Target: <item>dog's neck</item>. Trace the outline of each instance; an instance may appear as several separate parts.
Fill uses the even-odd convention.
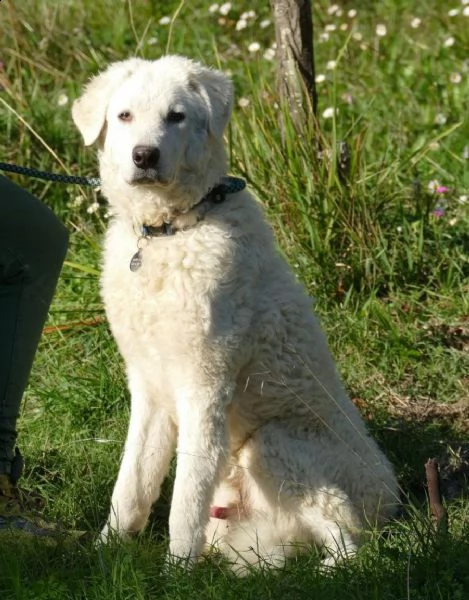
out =
[[[243,179],[227,176],[229,177],[223,177],[219,184],[210,189],[200,201],[187,211],[175,215],[170,221],[166,221],[161,225],[155,225],[151,223],[141,223],[141,232],[146,237],[158,237],[162,235],[172,235],[178,231],[190,228],[203,219],[208,212],[215,206],[224,202],[228,194],[234,194],[242,190],[246,187],[246,183]]]
[[[170,220],[166,220],[161,224],[156,225],[145,222],[139,224],[139,235],[137,241],[137,251],[132,257],[130,263],[130,271],[136,271],[142,266],[142,250],[141,241],[150,239],[154,237],[170,236],[175,234],[179,231],[187,230],[203,219],[207,213],[217,205],[223,203],[229,194],[234,194],[243,190],[246,184],[244,179],[228,176],[223,178],[219,183],[207,192],[199,202],[191,207],[188,211],[177,214]]]
[[[215,206],[225,201],[227,195],[239,192],[246,186],[245,181],[239,178],[228,176],[222,178],[219,184],[210,189],[202,198],[198,203],[193,206],[187,211],[182,212],[173,216],[172,220],[166,220],[161,224],[156,225],[148,222],[143,222],[140,226],[141,234],[145,237],[159,237],[165,235],[172,235],[178,231],[187,229],[193,226],[198,222],[204,219],[205,215]]]

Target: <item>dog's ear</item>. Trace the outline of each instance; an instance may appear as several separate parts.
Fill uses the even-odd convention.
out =
[[[201,67],[192,79],[192,85],[196,88],[206,101],[209,111],[209,131],[216,137],[221,137],[226,126],[230,118],[233,106],[233,85],[231,81],[225,74],[220,71]]]
[[[144,62],[142,59],[134,58],[128,60],[117,62],[111,65],[107,70],[92,78],[85,88],[83,94],[72,104],[72,117],[75,124],[82,135],[86,146],[93,144],[99,137],[105,124],[106,113],[110,97],[116,88],[127,78],[134,73],[138,66]]]

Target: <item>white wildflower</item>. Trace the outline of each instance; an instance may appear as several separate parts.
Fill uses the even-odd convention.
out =
[[[87,208],[87,212],[88,214],[92,214],[97,212],[99,208],[99,204],[98,202],[94,202]]]
[[[240,97],[238,100],[238,106],[241,108],[245,108],[249,106],[250,105],[250,101],[248,98],[244,97]]]
[[[439,113],[435,116],[434,122],[438,125],[443,125],[446,123],[447,119],[447,118],[444,114],[440,113]]]
[[[260,28],[263,29],[264,29],[270,26],[271,22],[270,19],[263,19],[259,24]]]
[[[457,72],[454,72],[450,74],[450,79],[451,83],[455,84],[459,84],[462,80],[462,78],[461,74]]]
[[[322,32],[319,38],[320,42],[327,42],[329,39],[329,33],[325,32]]]
[[[469,198],[469,196],[465,194],[459,196],[457,201],[458,201],[459,204],[465,204],[468,202]]]
[[[428,183],[428,190],[431,192],[436,192],[437,190],[440,186],[440,182],[437,180],[430,180]]]
[[[340,30],[342,31],[346,31],[348,28],[348,24],[344,22],[340,26]]]
[[[338,111],[332,107],[328,107],[323,111],[322,116],[325,119],[330,119],[334,117],[334,115],[336,115]]]
[[[171,20],[171,17],[167,16],[162,16],[164,17],[160,18],[159,23],[161,25],[166,25],[170,24]]]
[[[461,4],[464,5],[469,5],[469,0],[461,0]]]
[[[421,19],[417,17],[414,17],[411,21],[410,25],[412,28],[417,29],[421,24]]]
[[[147,44],[147,45],[152,46],[157,44],[158,42],[158,38],[156,37],[152,37],[148,39]]]
[[[240,18],[235,27],[236,31],[240,31],[246,28],[248,24],[247,20]]]
[[[466,145],[463,150],[462,157],[463,159],[468,160],[469,158],[469,145]]]
[[[450,9],[448,12],[448,16],[453,17],[458,15],[460,11],[460,9],[458,8],[453,8],[455,9]]]
[[[76,196],[73,201],[72,204],[73,207],[80,207],[82,204],[84,199],[83,196]]]
[[[219,4],[215,3],[211,5],[208,10],[210,14],[211,13],[214,13],[218,11],[219,9]]]
[[[466,6],[463,10],[462,12],[463,16],[469,16],[469,6]]]
[[[337,61],[335,60],[331,60],[326,63],[326,69],[329,70],[333,70],[335,69],[337,65]]]
[[[327,12],[329,15],[333,15],[334,14],[340,9],[339,5],[335,4],[332,5],[327,8]]]
[[[58,98],[57,103],[58,106],[64,106],[68,104],[68,97],[65,93],[61,93]]]
[[[327,24],[324,29],[327,32],[332,32],[336,30],[337,29],[337,25],[332,23],[333,24]]]
[[[449,37],[443,42],[443,46],[447,48],[451,47],[453,46],[455,42],[455,38],[453,37]]]
[[[274,60],[276,53],[275,49],[271,48],[269,48],[264,52],[263,56],[266,60],[270,61]]]
[[[385,24],[377,24],[376,29],[376,34],[378,37],[382,37],[386,36],[387,32],[387,28]]]
[[[256,42],[252,42],[248,47],[248,51],[251,53],[257,53],[260,49],[261,48],[260,43]]]
[[[225,16],[231,11],[232,5],[230,2],[226,2],[219,7],[219,13]]]
[[[324,74],[318,74],[317,76],[316,74],[315,81],[317,83],[321,83],[325,81],[326,79],[326,75]]]
[[[350,9],[347,14],[347,16],[351,19],[355,18],[357,14],[357,10],[355,9]]]
[[[357,31],[352,34],[352,38],[356,41],[362,41],[363,37],[363,35],[359,32]]]

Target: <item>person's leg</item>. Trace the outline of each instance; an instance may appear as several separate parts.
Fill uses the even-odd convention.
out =
[[[33,196],[7,179],[0,176],[0,475],[8,475],[14,484],[21,473],[21,458],[16,448],[16,425],[22,397],[25,390],[37,347],[65,256],[68,242],[68,232],[50,209]]]

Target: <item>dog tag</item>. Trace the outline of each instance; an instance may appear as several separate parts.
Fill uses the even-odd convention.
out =
[[[141,253],[141,249],[140,249],[132,256],[129,267],[131,271],[134,272],[136,271],[141,267],[142,263]]]

